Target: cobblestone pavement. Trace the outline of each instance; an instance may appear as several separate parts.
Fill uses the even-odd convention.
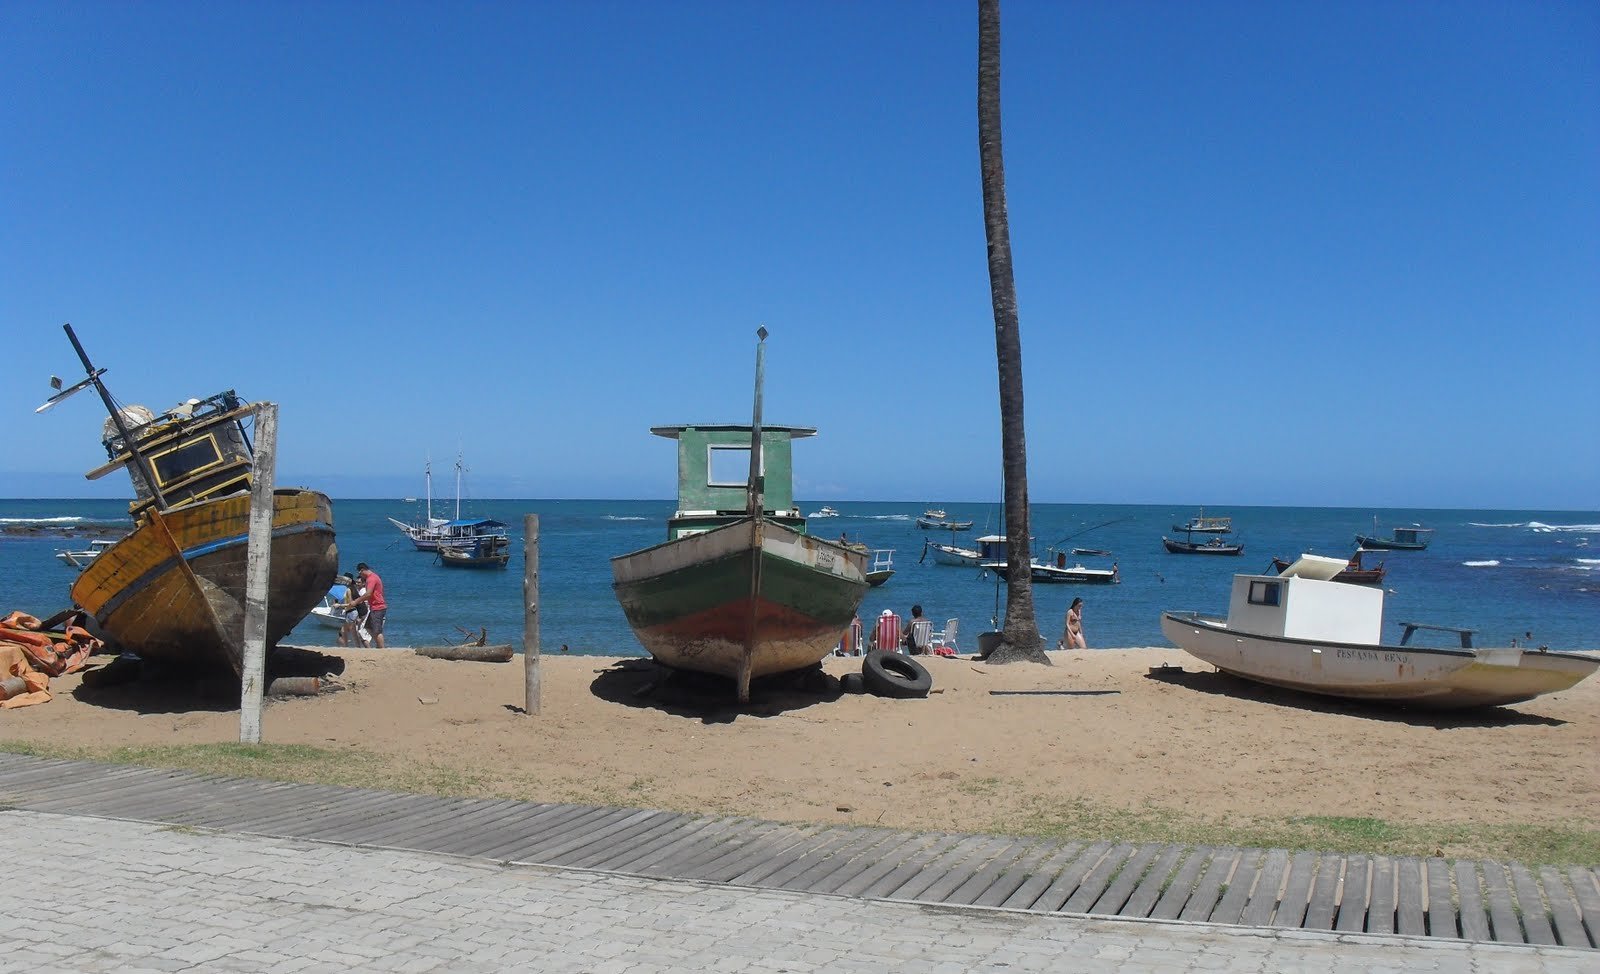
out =
[[[911,974],[977,971],[1261,972],[1466,971],[1500,974],[1594,971],[1593,951],[1097,918],[944,907],[627,877],[599,872],[523,866],[414,853],[11,810],[0,812],[0,853],[8,865],[0,893],[0,971],[461,972],[519,970],[644,974],[659,971],[755,972],[882,971]]]

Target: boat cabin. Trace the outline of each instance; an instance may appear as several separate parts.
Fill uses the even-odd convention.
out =
[[[1426,545],[1430,539],[1433,532],[1432,528],[1407,527],[1397,527],[1393,529],[1393,541],[1407,545]]]
[[[982,561],[1003,563],[1008,562],[1007,537],[1002,535],[990,535],[976,539]]]
[[[752,440],[752,426],[746,425],[653,426],[651,433],[678,441],[678,508],[668,523],[668,540],[713,529],[748,515]],[[765,426],[761,427],[758,483],[764,516],[802,532],[806,523],[793,501],[792,440],[815,435],[814,428]]]
[[[252,484],[253,450],[242,423],[255,409],[230,390],[202,400],[189,400],[157,416],[143,406],[127,406],[120,412],[137,452],[137,457],[111,419],[106,421],[102,442],[111,461],[85,475],[92,481],[120,468],[127,469],[136,494],[129,511],[136,519],[157,501],[150,480],[152,473],[167,508],[248,491]]]
[[[1253,634],[1334,642],[1377,645],[1380,640],[1383,611],[1383,590],[1333,582],[1333,578],[1349,566],[1346,560],[1305,554],[1277,575],[1234,575],[1227,625],[1229,629]]]

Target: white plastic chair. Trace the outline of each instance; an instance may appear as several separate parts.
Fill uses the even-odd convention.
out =
[[[931,632],[929,644],[929,649],[946,648],[959,652],[957,644],[958,619],[952,618],[947,621],[945,629]]]
[[[917,619],[909,623],[909,631],[910,637],[906,649],[908,653],[915,653],[919,650],[925,653],[931,652],[933,631],[931,621],[926,619]]]

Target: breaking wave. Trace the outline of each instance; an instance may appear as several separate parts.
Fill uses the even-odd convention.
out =
[[[70,524],[81,523],[92,520],[81,516],[60,516],[56,517],[10,517],[0,518],[0,524]]]
[[[1468,522],[1469,526],[1485,528],[1525,528],[1540,533],[1563,532],[1600,532],[1600,524],[1548,524],[1537,521],[1528,522],[1496,523]]]
[[[643,521],[652,519],[642,516],[632,516],[604,515],[602,519],[613,521]]]
[[[1471,560],[1461,563],[1467,567],[1497,567],[1502,563],[1497,559],[1490,559],[1488,560]]]

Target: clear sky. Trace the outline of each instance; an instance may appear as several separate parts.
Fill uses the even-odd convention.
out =
[[[797,497],[808,500],[994,501],[1000,490],[998,403],[976,140],[976,12],[974,2],[67,3],[0,0],[0,311],[9,370],[0,392],[0,496],[124,496],[125,477],[88,484],[104,410],[87,394],[37,416],[49,375],[82,376],[60,324],[71,321],[119,399],[158,408],[225,389],[280,403],[279,479],[347,497],[421,495],[424,457],[445,472],[460,449],[473,497],[670,498],[675,444],[647,434],[651,424],[748,421],[756,326],[767,325],[766,420],[820,429],[796,447]],[[1003,2],[1004,147],[1024,354],[1031,491],[1036,501],[1599,509],[1600,497],[1600,3]]]

